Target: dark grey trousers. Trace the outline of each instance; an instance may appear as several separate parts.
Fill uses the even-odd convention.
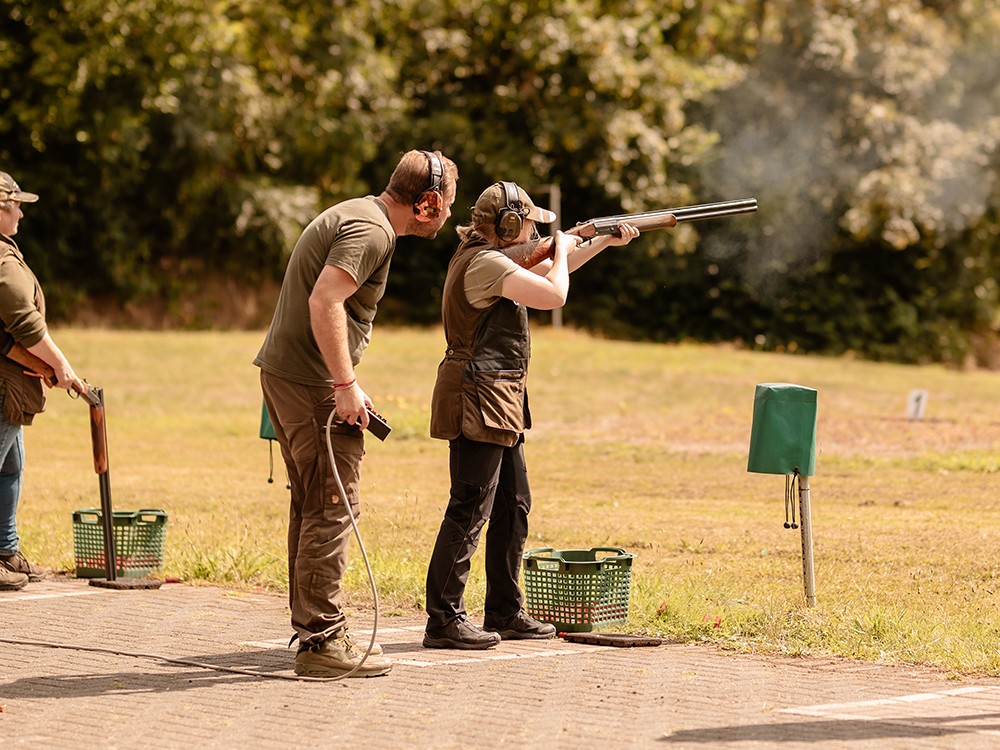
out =
[[[487,623],[501,624],[518,612],[525,600],[519,585],[520,564],[527,536],[531,498],[523,449],[523,436],[512,448],[460,438],[450,441],[450,464],[451,484],[450,497],[429,564],[426,588],[426,608],[429,628],[441,627],[453,620],[466,615],[464,593],[471,565],[471,559],[478,546],[480,534],[487,519],[485,560],[486,580],[485,618]]]

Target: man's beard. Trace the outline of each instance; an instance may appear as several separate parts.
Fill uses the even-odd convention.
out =
[[[432,222],[419,222],[416,218],[410,219],[406,228],[406,233],[424,239],[434,239],[442,227],[444,222],[438,217]]]

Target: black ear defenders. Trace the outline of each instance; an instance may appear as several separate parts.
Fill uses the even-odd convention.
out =
[[[430,178],[430,187],[422,193],[414,204],[413,209],[415,214],[431,218],[437,218],[444,207],[443,186],[444,169],[441,159],[434,152],[423,151],[428,163]]]
[[[508,242],[516,240],[521,233],[524,219],[528,213],[519,196],[517,185],[512,182],[500,182],[504,195],[505,205],[499,210],[496,220],[496,234],[501,241]]]

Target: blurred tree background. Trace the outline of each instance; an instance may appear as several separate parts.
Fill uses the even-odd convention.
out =
[[[0,0],[0,167],[43,200],[26,208],[18,240],[43,283],[54,319],[138,326],[262,326],[267,323],[287,255],[301,228],[322,208],[346,197],[380,192],[402,151],[437,147],[458,162],[461,176],[453,223],[432,243],[402,238],[379,320],[420,324],[437,322],[444,271],[455,244],[454,223],[466,223],[476,195],[496,179],[514,179],[545,202],[545,185],[561,186],[563,228],[594,216],[748,197],[759,199],[759,213],[647,233],[627,248],[605,253],[574,276],[564,322],[614,336],[664,341],[731,341],[754,348],[1000,367],[1000,29],[1000,8],[994,0],[603,0],[466,0],[369,0]]]

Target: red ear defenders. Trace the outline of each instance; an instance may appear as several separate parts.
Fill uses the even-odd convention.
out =
[[[437,218],[444,207],[443,186],[444,169],[440,158],[434,152],[422,151],[428,161],[430,180],[430,187],[419,196],[413,207],[415,214],[431,218]]]
[[[522,231],[524,219],[528,213],[519,196],[517,185],[512,182],[500,182],[504,195],[505,206],[498,212],[496,222],[496,230],[498,238],[502,241],[509,242],[516,240]]]

